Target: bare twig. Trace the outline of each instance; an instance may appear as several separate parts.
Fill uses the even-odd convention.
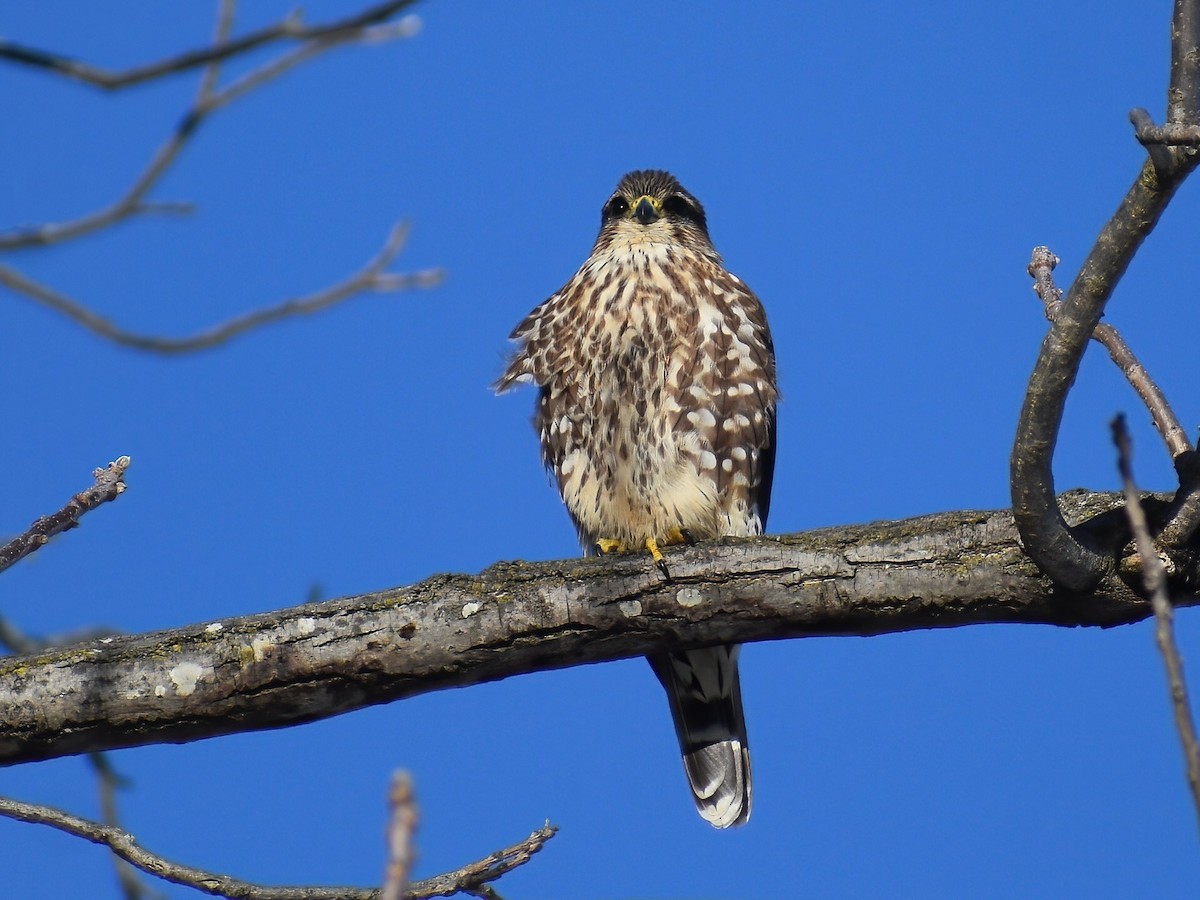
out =
[[[408,896],[409,877],[414,860],[413,837],[417,825],[418,815],[410,776],[406,772],[397,771],[393,776],[389,791],[389,805],[391,809],[387,831],[388,857],[384,885],[381,892],[380,900],[405,900]]]
[[[127,786],[127,782],[116,772],[107,753],[93,753],[88,755],[89,763],[96,774],[99,791],[99,799],[103,822],[108,826],[121,827],[120,818],[117,805],[117,790]],[[143,880],[137,868],[114,852],[112,856],[119,884],[126,900],[143,900],[143,898],[164,898],[163,894],[150,888]]]
[[[1152,152],[1120,205],[1100,233],[1044,339],[1024,397],[1011,457],[1010,482],[1014,517],[1027,551],[1038,567],[1060,586],[1071,591],[1087,591],[1114,569],[1113,548],[1101,545],[1088,530],[1069,527],[1056,503],[1052,461],[1068,393],[1075,380],[1084,353],[1116,285],[1182,182],[1200,161],[1200,155],[1180,148],[1159,148],[1164,152]],[[1173,24],[1170,106],[1176,121],[1197,124],[1200,94],[1195,75],[1195,56],[1200,53],[1200,39],[1195,26],[1195,0],[1176,0]]]
[[[528,862],[558,831],[558,827],[546,822],[543,827],[535,831],[525,840],[490,855],[484,859],[470,864],[452,872],[413,885],[413,897],[451,896],[456,893],[469,893],[480,897],[495,896],[488,886],[502,875]]]
[[[1128,516],[1141,562],[1145,586],[1150,598],[1155,618],[1155,638],[1166,668],[1175,721],[1184,753],[1188,781],[1200,825],[1200,747],[1191,713],[1182,662],[1174,638],[1172,605],[1167,593],[1165,567],[1151,536],[1132,473],[1131,444],[1123,416],[1117,416],[1112,422],[1113,438],[1118,450],[1118,465],[1122,480]]]
[[[178,211],[179,205],[148,204],[145,199],[150,190],[158,183],[207,116],[250,91],[314,56],[340,45],[352,42],[369,42],[409,36],[415,33],[415,27],[409,19],[378,28],[354,27],[330,28],[293,50],[248,73],[221,90],[215,90],[217,61],[226,57],[215,57],[202,78],[196,99],[174,130],[124,195],[106,207],[66,222],[41,224],[0,233],[0,251],[47,245],[82,236],[113,224],[135,214],[147,212]],[[223,6],[218,28],[227,27],[227,11]]]
[[[1189,440],[1162,391],[1113,326],[1102,322],[1094,329],[1092,337],[1105,347],[1113,361],[1120,369],[1146,406],[1173,459],[1192,449]],[[1046,247],[1036,247],[1033,251],[1028,271],[1035,281],[1034,289],[1043,303],[1047,319],[1053,324],[1062,305],[1062,291],[1055,286],[1052,272],[1060,260]]]
[[[234,39],[219,38],[214,45],[178,54],[166,59],[116,72],[56,54],[20,45],[10,41],[0,40],[0,58],[49,71],[108,90],[115,90],[172,74],[187,71],[231,58],[278,40],[306,41],[333,38],[386,20],[402,10],[415,4],[416,0],[393,0],[369,8],[346,18],[320,25],[304,25],[301,10],[295,10],[279,22]]]
[[[0,797],[0,815],[19,821],[46,825],[95,843],[108,846],[116,854],[138,868],[166,881],[187,886],[206,894],[242,900],[378,900],[381,891],[372,888],[258,885],[171,861],[141,847],[134,836],[120,828],[85,819],[55,808]],[[408,896],[414,900],[480,891],[493,881],[528,861],[558,829],[548,824],[523,841],[453,872],[411,884]]]
[[[1200,146],[1200,126],[1190,125],[1176,125],[1154,126],[1152,118],[1146,110],[1139,108],[1131,112],[1130,116],[1135,126],[1135,134],[1139,142],[1145,145],[1157,144],[1171,146]]]
[[[232,32],[237,0],[219,0],[216,25],[214,32],[214,45],[219,46],[227,42]],[[221,59],[213,59],[204,68],[198,88],[196,98],[197,104],[206,102],[214,92],[219,78],[221,65]]]
[[[0,266],[0,283],[46,307],[61,313],[88,330],[115,343],[136,349],[164,354],[177,354],[215,347],[251,330],[288,318],[320,311],[365,292],[394,292],[434,286],[444,278],[441,270],[424,270],[409,274],[388,273],[382,270],[402,251],[409,229],[405,222],[394,227],[382,249],[361,269],[342,281],[311,295],[287,300],[276,305],[248,313],[191,336],[174,338],[143,334],[123,329],[74,300],[26,277],[11,268]]]
[[[418,30],[416,19],[409,17],[393,23],[360,29],[356,31],[332,34],[312,40],[236,80],[220,91],[212,95],[206,112],[212,112],[313,57],[335,47],[352,42],[372,44],[414,36]]]
[[[1135,108],[1129,113],[1129,118],[1135,129],[1135,136],[1145,149],[1156,173],[1165,173],[1170,171],[1174,159],[1174,155],[1168,141],[1161,139],[1166,137],[1168,131],[1175,132],[1187,126],[1171,126],[1161,129],[1157,127],[1148,111],[1142,108]]]
[[[51,537],[78,525],[80,517],[87,512],[115,498],[125,490],[124,474],[131,461],[129,456],[123,456],[103,468],[97,468],[93,473],[95,484],[71,498],[64,507],[57,512],[40,518],[33,523],[27,531],[0,547],[0,572],[46,544]]]
[[[85,235],[135,214],[152,211],[179,211],[179,204],[150,203],[146,199],[208,115],[299,64],[335,46],[353,41],[376,42],[414,35],[417,25],[414,16],[378,25],[412,2],[388,3],[330,25],[312,28],[301,25],[297,16],[259,33],[259,43],[285,36],[303,40],[299,46],[239,78],[221,90],[217,88],[220,62],[239,51],[215,52],[215,48],[258,46],[254,41],[229,42],[235,6],[233,0],[222,0],[218,13],[214,53],[184,55],[182,68],[205,67],[193,105],[125,194],[106,207],[70,221],[44,224],[0,234],[0,251],[50,244]],[[442,272],[425,271],[404,275],[382,272],[401,250],[408,230],[402,225],[395,228],[377,257],[348,279],[322,291],[241,316],[197,334],[182,339],[148,335],[121,329],[79,302],[33,280],[11,267],[0,266],[0,284],[69,318],[98,335],[123,346],[165,354],[183,353],[217,346],[242,333],[284,318],[319,311],[365,291],[391,292],[434,285],[441,280]],[[77,66],[43,54],[39,63],[22,48],[20,59],[82,78]],[[180,69],[159,67],[152,69],[159,74]],[[0,57],[7,45],[0,41]]]

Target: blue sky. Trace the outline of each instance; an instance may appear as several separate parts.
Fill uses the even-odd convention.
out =
[[[1162,120],[1171,3],[1012,2],[979,9],[941,0],[922,4],[580,4],[421,4],[422,33],[410,41],[334,51],[208,120],[153,198],[195,202],[189,218],[144,218],[70,244],[3,260],[130,328],[178,335],[339,280],[374,255],[395,220],[411,219],[414,232],[396,270],[445,267],[449,278],[435,291],[361,298],[317,317],[290,321],[204,354],[165,360],[114,347],[12,294],[0,291],[0,387],[6,399],[4,532],[14,534],[88,483],[91,468],[130,453],[129,493],[0,578],[0,611],[28,631],[50,633],[99,622],[138,633],[297,604],[316,586],[327,598],[385,588],[444,571],[477,571],[498,560],[560,558],[578,553],[569,521],[540,468],[528,391],[493,397],[512,326],[573,273],[591,248],[604,198],[627,169],[667,167],[706,204],[715,245],[765,302],[776,341],[783,397],[771,532],[1008,504],[1007,461],[1021,395],[1046,325],[1024,269],[1034,244],[1053,247],[1066,285],[1143,158],[1125,116],[1139,104]],[[509,898],[588,898],[1189,896],[1200,876],[1195,824],[1151,630],[1145,624],[1108,631],[989,626],[871,638],[783,641],[747,647],[741,662],[756,781],[754,819],[736,833],[715,833],[692,811],[660,687],[640,659],[578,668],[430,695],[294,729],[114,754],[133,787],[121,797],[126,824],[149,849],[257,882],[374,884],[383,870],[384,791],[393,768],[411,771],[422,810],[418,878],[450,869],[524,836],[548,818],[563,829],[538,859],[500,883]],[[132,181],[190,101],[197,78],[185,75],[110,96],[39,72],[1,67],[0,104],[7,122],[0,204],[5,226],[68,219],[113,200]],[[1195,327],[1197,185],[1186,185],[1121,284],[1108,315],[1161,383],[1191,433],[1200,417]],[[211,4],[17,4],[0,18],[5,37],[119,68],[207,41]],[[1107,421],[1129,412],[1142,485],[1172,489],[1172,467],[1131,390],[1095,347],[1071,396],[1056,463],[1058,486],[1117,487]],[[20,897],[119,896],[103,851],[47,830],[0,820],[6,891]],[[82,759],[0,770],[0,793],[97,816],[93,783]],[[1178,636],[1200,692],[1200,627],[1183,611]],[[289,6],[260,0],[241,11],[240,29],[278,19]],[[346,12],[346,4],[308,2],[312,22]]]

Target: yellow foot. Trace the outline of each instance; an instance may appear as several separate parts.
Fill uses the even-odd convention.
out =
[[[660,564],[664,562],[664,557],[660,551],[657,543],[654,538],[647,538],[645,542],[645,547],[655,561]],[[669,541],[664,543],[670,543]]]
[[[673,527],[668,531],[663,545],[692,544],[694,542],[690,535],[677,527]]]
[[[668,567],[655,539],[651,537],[646,539],[645,543],[645,547],[655,561],[658,567],[668,581],[670,581],[670,575]],[[674,543],[669,535],[665,543]]]
[[[644,546],[666,578],[670,581],[670,574],[657,540],[652,537],[645,540]],[[620,539],[601,538],[596,540],[596,546],[602,554],[623,553],[628,549]],[[663,546],[667,546],[692,542],[689,535],[677,528],[672,528],[667,533],[662,542]]]

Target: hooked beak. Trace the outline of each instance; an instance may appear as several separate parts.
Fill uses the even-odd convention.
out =
[[[643,196],[638,201],[634,209],[634,216],[640,225],[646,226],[661,218],[658,211],[649,197]]]

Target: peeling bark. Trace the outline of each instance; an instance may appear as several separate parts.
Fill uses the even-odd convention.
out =
[[[438,575],[412,586],[144,635],[111,638],[0,661],[0,765],[152,743],[183,742],[225,734],[292,725],[418,694],[526,673],[640,655],[662,647],[828,635],[865,635],[992,622],[1111,626],[1148,617],[1151,607],[1117,576],[1106,577],[1094,590],[1076,595],[1056,590],[1021,550],[1010,511],[948,512],[913,519],[698,545],[668,553],[669,583],[644,555],[495,565],[476,576]],[[1118,495],[1079,492],[1059,498],[1073,521],[1091,518],[1118,505]],[[1175,596],[1181,606],[1197,602],[1191,592]]]

